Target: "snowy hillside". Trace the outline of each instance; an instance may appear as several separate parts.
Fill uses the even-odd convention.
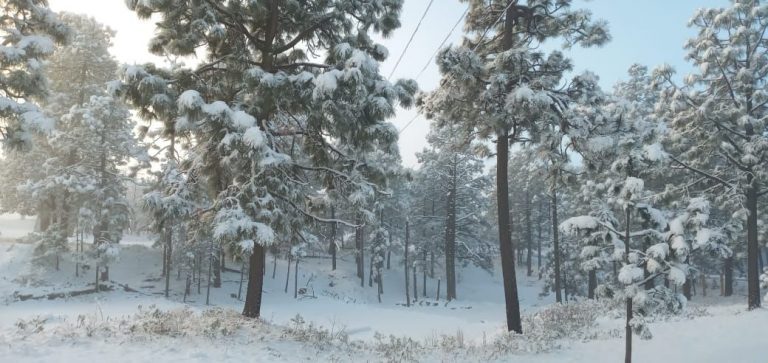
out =
[[[294,300],[292,274],[285,294],[286,261],[278,260],[275,279],[271,279],[271,261],[264,290],[264,317],[260,323],[239,319],[242,301],[237,299],[240,273],[225,271],[221,288],[211,288],[210,305],[205,305],[206,283],[183,302],[183,281],[173,278],[173,296],[165,299],[159,274],[161,255],[145,237],[134,236],[121,246],[120,260],[111,267],[110,282],[102,285],[112,290],[75,296],[48,298],[54,294],[93,289],[91,273],[74,279],[74,265],[65,258],[58,272],[31,265],[32,245],[6,241],[0,245],[1,346],[1,361],[47,361],[53,359],[102,359],[117,362],[157,359],[173,361],[240,361],[244,355],[256,361],[292,361],[307,359],[344,362],[371,361],[408,361],[394,352],[407,351],[416,361],[431,362],[452,361],[611,362],[622,355],[621,317],[617,312],[596,316],[584,326],[573,325],[575,330],[560,337],[555,333],[539,335],[534,341],[506,337],[502,319],[504,310],[499,277],[474,268],[461,269],[458,290],[462,297],[455,301],[435,300],[436,280],[428,279],[428,299],[421,296],[412,307],[404,307],[403,278],[394,272],[385,274],[385,295],[379,304],[372,288],[360,288],[353,264],[342,254],[337,271],[329,271],[327,258],[306,258],[299,266],[299,287],[309,291]],[[760,330],[768,321],[768,311],[744,312],[739,299],[710,306],[713,299],[690,304],[691,315],[652,324],[653,339],[636,343],[638,363],[665,360],[685,362],[717,362],[729,356],[731,362],[761,362],[760,353],[764,344]],[[559,313],[548,309],[552,296],[538,297],[542,287],[536,278],[522,278],[520,285],[524,315]],[[3,215],[0,231],[15,229],[19,217]],[[741,338],[723,341],[719,336],[727,331]],[[581,308],[559,314],[585,313]],[[755,356],[738,355],[734,352],[754,352]],[[310,324],[326,333],[319,333],[308,328]],[[389,335],[407,340],[389,341]],[[587,305],[584,309],[603,309]],[[697,349],[679,349],[693,345]],[[168,323],[166,330],[157,327]]]

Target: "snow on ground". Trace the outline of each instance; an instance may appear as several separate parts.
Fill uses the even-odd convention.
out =
[[[242,309],[243,302],[237,299],[240,275],[235,272],[224,272],[222,289],[211,289],[210,306],[205,305],[206,284],[202,283],[199,295],[195,284],[191,297],[182,303],[183,280],[173,274],[171,298],[163,297],[163,282],[160,278],[160,251],[151,247],[151,237],[129,236],[123,240],[119,259],[109,270],[114,290],[61,299],[17,301],[20,294],[40,295],[93,288],[93,272],[75,278],[73,262],[63,258],[59,272],[31,266],[32,245],[15,242],[33,227],[34,219],[21,220],[18,216],[0,216],[0,232],[15,238],[0,240],[0,362],[68,361],[101,359],[112,362],[145,361],[244,361],[294,362],[306,360],[345,362],[370,361],[415,361],[441,362],[486,361],[545,362],[617,362],[623,358],[622,316],[607,315],[598,319],[597,334],[589,339],[562,340],[552,346],[560,349],[543,353],[507,352],[495,346],[494,340],[504,336],[504,306],[499,268],[492,274],[473,268],[464,268],[459,272],[458,301],[435,300],[437,279],[427,279],[427,298],[423,296],[422,275],[417,275],[419,299],[413,307],[405,307],[403,271],[396,267],[400,259],[392,258],[393,269],[385,272],[383,302],[378,304],[375,288],[362,287],[354,272],[354,260],[349,250],[342,251],[338,269],[331,272],[328,258],[306,258],[299,264],[299,287],[307,288],[308,293],[298,299],[293,298],[293,267],[290,276],[288,293],[284,293],[287,261],[279,260],[272,279],[273,257],[268,258],[262,312],[264,322],[229,336],[215,338],[184,334],[180,336],[88,335],[87,320],[124,328],[126,323],[116,323],[150,307],[172,312],[188,307],[190,316],[218,307],[234,310],[233,316]],[[765,347],[768,310],[746,312],[742,297],[726,300],[711,296],[691,302],[692,307],[706,307],[709,315],[693,319],[681,318],[651,324],[652,340],[635,339],[635,362],[766,362]],[[322,344],[286,331],[298,314],[306,321],[349,336],[351,343]],[[539,297],[542,285],[535,277],[527,278],[521,269],[518,278],[523,313],[528,314],[545,309],[553,300],[551,296]],[[33,334],[15,325],[19,321],[31,321],[41,318],[41,330]],[[422,348],[413,348],[407,340],[388,340],[377,337],[376,333],[411,338]],[[413,356],[390,355],[401,351],[416,351]],[[240,269],[228,260],[227,268]],[[126,291],[120,286],[128,286],[136,291]]]
[[[0,242],[5,241],[14,241],[17,239],[25,236],[34,229],[35,218],[23,217],[17,214],[0,214]]]

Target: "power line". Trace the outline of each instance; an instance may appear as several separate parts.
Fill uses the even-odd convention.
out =
[[[478,42],[472,50],[473,52],[477,50],[490,30],[490,29],[494,27],[503,19],[508,9],[516,2],[510,1],[501,13],[499,17],[495,22],[485,29]],[[399,130],[398,135],[402,134],[418,117],[420,115],[417,113],[404,127]],[[469,6],[465,12],[459,20],[459,23],[465,16],[469,9]],[[451,30],[452,33],[456,26],[454,25],[454,29]],[[447,38],[450,37],[450,32]],[[422,68],[422,72],[424,71]],[[431,6],[431,0],[430,3]],[[429,62],[426,63],[429,64]]]
[[[451,29],[429,59],[424,66],[420,71],[415,78],[417,81],[424,72],[431,64],[433,60],[446,43],[451,36],[455,30],[465,17],[469,10],[469,6],[467,8]]]
[[[418,112],[417,113],[404,127],[399,130],[398,135],[402,134],[402,132],[406,129],[417,119],[419,115]]]
[[[434,1],[435,0],[430,0],[416,27],[412,33],[405,47],[401,53],[387,80],[390,80],[392,76],[398,67],[405,54],[412,42],[422,23],[426,16]]]

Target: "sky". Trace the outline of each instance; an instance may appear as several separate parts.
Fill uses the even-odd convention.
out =
[[[575,7],[590,9],[596,18],[608,21],[613,41],[602,47],[583,49],[575,48],[566,52],[573,61],[576,73],[589,69],[600,77],[602,87],[609,89],[619,80],[623,79],[628,68],[634,63],[644,64],[651,68],[666,63],[671,65],[684,75],[691,69],[684,60],[685,54],[683,47],[686,40],[694,35],[694,31],[686,26],[697,8],[727,6],[729,0],[574,0]],[[428,67],[417,80],[422,91],[430,91],[438,85],[439,77],[436,65],[430,59],[465,10],[467,5],[457,0],[434,0],[397,69],[393,69],[396,63],[429,3],[427,0],[405,0],[401,19],[402,27],[387,39],[380,39],[381,43],[389,49],[390,56],[381,66],[381,73],[386,77],[394,70],[392,81],[401,78],[415,78],[428,62]],[[53,10],[87,14],[117,31],[112,52],[118,61],[129,64],[152,62],[161,62],[165,59],[148,54],[147,44],[154,31],[154,24],[150,21],[139,19],[125,7],[123,0],[48,0]],[[391,120],[399,130],[412,120],[412,124],[401,132],[399,144],[404,164],[413,167],[417,166],[416,153],[427,146],[426,135],[429,129],[429,122],[412,109],[408,110],[399,109],[395,118]],[[461,39],[462,23],[450,37],[447,44],[456,43]]]

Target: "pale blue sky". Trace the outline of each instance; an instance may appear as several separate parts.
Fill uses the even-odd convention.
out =
[[[590,8],[597,18],[608,20],[613,38],[611,42],[601,48],[569,50],[577,72],[588,69],[600,75],[602,87],[609,89],[618,80],[623,78],[631,63],[640,63],[652,67],[667,62],[684,74],[690,69],[684,61],[685,53],[682,46],[694,33],[686,24],[697,8],[725,6],[730,2],[723,0],[574,0],[575,6]],[[53,9],[88,14],[118,31],[113,52],[122,63],[139,63],[162,60],[148,54],[146,44],[153,31],[153,23],[139,20],[125,6],[123,0],[49,0]],[[392,78],[411,78],[416,76],[465,9],[465,5],[456,0],[435,0],[431,8],[397,70]],[[384,39],[383,44],[390,50],[390,58],[381,66],[382,74],[388,76],[427,5],[428,0],[406,0],[401,21],[404,25],[388,39]],[[427,121],[420,117],[400,135],[401,154],[407,166],[416,166],[415,153],[426,146]],[[437,84],[439,77],[435,64],[431,64],[418,81],[422,90],[431,91]],[[392,122],[400,129],[417,114],[415,110],[399,110]],[[461,38],[462,24],[448,42],[454,42]]]
[[[590,8],[596,17],[608,21],[613,40],[601,48],[573,49],[567,52],[573,60],[576,73],[588,69],[600,75],[602,88],[611,89],[615,82],[623,78],[632,63],[645,64],[651,68],[667,62],[684,74],[691,69],[684,60],[685,54],[683,47],[686,40],[696,33],[686,26],[695,10],[704,7],[720,7],[729,5],[727,0],[575,0],[575,6]],[[415,77],[467,6],[456,0],[435,0],[404,58],[392,78]],[[390,57],[382,66],[383,74],[388,75],[427,5],[428,0],[406,0],[402,18],[403,27],[392,37],[383,41],[390,51]],[[429,128],[426,120],[420,117],[400,135],[401,154],[407,166],[416,166],[415,153],[426,146],[425,136]],[[433,63],[418,81],[422,90],[430,90],[436,87],[439,77],[436,67]],[[415,110],[401,110],[393,123],[401,128],[416,115]],[[453,35],[452,42],[460,39],[462,28]]]

